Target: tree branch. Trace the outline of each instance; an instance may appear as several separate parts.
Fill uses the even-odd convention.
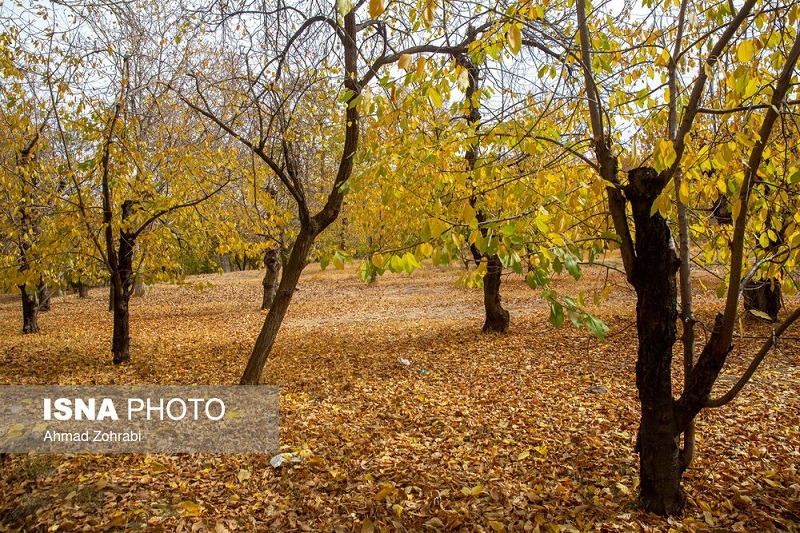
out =
[[[708,399],[703,407],[715,408],[723,406],[732,401],[749,381],[760,364],[766,356],[771,348],[775,345],[778,338],[795,322],[800,318],[800,308],[797,308],[793,313],[786,318],[763,345],[752,361],[748,368],[735,385],[724,395],[716,399]]]

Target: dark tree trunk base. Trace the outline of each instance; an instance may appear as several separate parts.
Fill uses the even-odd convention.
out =
[[[502,280],[502,273],[503,267],[501,261],[497,255],[488,256],[487,271],[483,278],[484,298],[484,304],[486,315],[485,321],[482,330],[485,333],[493,332],[500,333],[504,333],[509,329],[510,317],[509,312],[503,308],[501,304],[500,287]]]
[[[683,470],[678,437],[675,437],[675,428],[672,415],[672,401],[660,407],[642,408],[642,418],[639,430],[637,446],[640,457],[640,487],[639,502],[642,509],[662,516],[677,515],[683,512],[686,499],[680,484]]]
[[[25,286],[20,286],[23,318],[23,334],[30,334],[37,333],[41,330],[38,325],[38,310],[37,291],[28,291]]]

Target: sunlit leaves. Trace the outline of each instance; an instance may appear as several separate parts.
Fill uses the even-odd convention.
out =
[[[353,7],[352,0],[337,0],[337,8],[340,15],[343,16],[347,15],[351,11]]]
[[[658,173],[672,166],[675,161],[677,156],[672,141],[666,139],[662,139],[657,141],[654,153],[654,160],[653,167]]]
[[[384,0],[370,0],[369,5],[369,14],[371,18],[376,18],[380,16],[385,10]]]
[[[752,40],[745,40],[738,44],[736,51],[737,59],[743,63],[748,63],[752,60],[754,56],[755,48],[754,44]]]
[[[410,54],[404,53],[405,54],[401,54],[398,60],[398,67],[401,69],[406,69],[410,67],[412,61],[412,57]]]
[[[422,14],[422,18],[426,26],[429,27],[433,24],[435,16],[436,4],[436,0],[424,0],[424,6]]]
[[[509,25],[507,36],[509,44],[509,48],[511,52],[515,55],[519,53],[521,49],[522,41],[521,31],[518,25],[514,23]]]

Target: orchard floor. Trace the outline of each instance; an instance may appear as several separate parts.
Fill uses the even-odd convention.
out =
[[[699,416],[697,458],[683,479],[689,497],[685,516],[666,520],[636,510],[637,458],[633,450],[638,417],[635,383],[634,295],[615,272],[608,280],[616,286],[597,312],[612,330],[606,343],[575,327],[552,328],[542,299],[517,277],[508,277],[501,288],[513,321],[507,335],[482,335],[482,293],[456,286],[460,270],[425,268],[409,276],[387,275],[372,286],[361,285],[353,269],[323,272],[313,264],[306,269],[262,381],[281,386],[281,449],[301,455],[302,464],[275,472],[264,455],[32,455],[7,457],[0,465],[0,530],[45,531],[495,531],[799,531],[800,515],[800,327],[794,326],[735,402]],[[96,289],[83,301],[72,295],[54,299],[52,311],[40,316],[41,335],[21,336],[18,298],[0,295],[0,384],[236,384],[266,313],[259,311],[260,273],[247,272],[191,278],[190,283],[210,281],[214,286],[197,292],[190,287],[154,286],[145,297],[132,300],[132,362],[121,367],[111,366],[107,290]],[[721,384],[731,385],[770,326],[745,319]],[[601,289],[607,272],[589,268],[579,285],[564,277],[555,286],[566,294]],[[709,325],[719,304],[710,278],[697,288],[700,319]],[[675,360],[676,384],[681,380],[680,357]],[[590,385],[602,386],[606,393],[592,394]]]

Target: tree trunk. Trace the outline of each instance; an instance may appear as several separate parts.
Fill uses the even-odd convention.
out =
[[[778,314],[782,306],[782,297],[780,280],[774,279],[757,281],[750,279],[745,285],[743,289],[744,309],[750,311],[750,310],[759,311],[766,314],[773,322],[777,320]]]
[[[129,320],[129,305],[130,295],[123,290],[122,294],[114,297],[113,314],[113,333],[112,344],[113,364],[117,365],[127,361],[130,359],[129,349],[130,345]]]
[[[262,310],[267,310],[271,307],[278,289],[281,268],[280,249],[276,247],[266,250],[264,260],[266,271],[262,283],[263,289]]]
[[[503,266],[497,255],[488,256],[487,271],[483,279],[484,304],[486,317],[482,330],[484,333],[491,332],[498,332],[503,333],[508,330],[510,317],[509,312],[502,307],[501,303],[500,288],[502,277]]]
[[[41,312],[46,312],[50,310],[51,306],[51,293],[47,285],[44,281],[41,281],[38,286],[38,302],[39,300],[38,311]]]
[[[134,236],[123,231],[120,233],[118,257],[118,269],[112,280],[113,306],[113,327],[112,350],[114,364],[120,364],[130,359],[129,304],[133,282],[133,270],[132,266],[133,260]]]
[[[82,282],[76,283],[76,287],[79,298],[88,298],[89,292],[89,285]]]
[[[137,278],[133,283],[133,295],[136,297],[144,297],[147,291],[147,286],[142,279]]]
[[[307,263],[307,258],[310,252],[317,234],[304,227],[300,231],[294,244],[275,296],[253,350],[244,373],[240,381],[240,385],[255,385],[259,383],[264,364],[274,344],[278,332],[287,311],[301,274]]]
[[[20,285],[23,320],[23,334],[38,333],[40,330],[38,324],[38,310],[37,291],[33,290],[28,291],[24,285]]]
[[[219,265],[223,272],[224,273],[230,273],[233,269],[231,263],[230,256],[227,254],[219,255],[218,260]]]
[[[652,169],[644,167],[629,172],[630,183],[625,189],[626,196],[631,203],[636,230],[635,253],[632,281],[637,294],[637,326],[639,347],[636,369],[637,387],[641,404],[641,420],[636,448],[640,456],[640,503],[643,509],[662,515],[680,514],[683,510],[685,498],[680,485],[683,468],[680,455],[678,423],[675,416],[671,373],[672,350],[677,334],[677,293],[676,274],[679,264],[672,236],[666,222],[658,212],[650,216],[651,206],[665,185],[665,180]]]

